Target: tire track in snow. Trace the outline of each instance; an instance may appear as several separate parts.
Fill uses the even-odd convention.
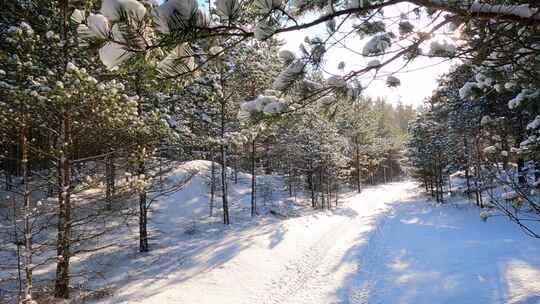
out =
[[[368,202],[358,202],[364,199],[362,193],[354,198],[357,205],[353,206],[354,201],[348,205],[360,214],[352,218],[348,217],[341,222],[328,229],[322,237],[310,247],[302,253],[300,257],[287,264],[285,274],[275,280],[259,298],[264,300],[259,302],[264,304],[295,303],[332,303],[326,299],[337,291],[331,288],[337,284],[341,283],[341,279],[348,274],[359,271],[358,266],[369,265],[377,253],[377,236],[382,233],[386,216],[392,211],[392,204],[401,198],[403,192],[407,190],[406,184],[399,184],[400,189],[398,193],[388,193],[385,185],[366,191],[372,191],[367,199],[376,200]],[[349,303],[363,303],[367,297],[363,295],[365,291],[358,285],[348,296]],[[341,263],[350,250],[356,246],[362,251],[359,260],[354,263]],[[373,204],[366,214],[361,214],[363,203]]]
[[[285,266],[287,270],[286,274],[272,283],[272,287],[270,293],[262,303],[267,304],[290,303],[286,301],[301,289],[309,279],[320,274],[319,268],[324,261],[326,254],[335,244],[337,231],[342,231],[350,225],[351,219],[346,219],[344,222],[329,231],[312,246],[307,249],[298,259],[291,262]]]

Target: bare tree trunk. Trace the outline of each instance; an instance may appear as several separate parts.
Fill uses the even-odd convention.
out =
[[[339,190],[340,192],[339,182],[336,183],[335,196],[335,204],[337,208],[339,201]]]
[[[360,193],[361,191],[361,179],[360,160],[360,153],[358,145],[358,141],[356,137],[355,139],[356,153],[356,166],[357,172],[356,176],[357,188],[357,192]]]
[[[71,218],[71,170],[70,151],[67,151],[72,143],[71,134],[71,119],[69,109],[63,109],[60,119],[59,125],[60,129],[58,143],[58,150],[60,155],[57,161],[58,202],[59,206],[58,214],[57,233],[57,257],[54,297],[68,299],[70,294],[69,286],[70,278],[70,270],[69,270],[71,254],[70,248],[71,244],[72,225]],[[68,41],[68,16],[69,0],[63,0],[61,3],[62,8],[63,26],[63,31],[62,35],[64,40]],[[63,46],[64,59],[68,61],[68,43]],[[65,62],[65,67],[67,66],[67,62]]]
[[[234,148],[234,152],[235,154],[233,158],[234,162],[234,183],[237,184],[238,184],[238,153],[236,148]]]
[[[469,165],[467,162],[466,166],[465,173],[467,189],[467,195],[469,199],[471,199],[471,195],[470,178]]]
[[[291,196],[293,195],[292,190],[293,186],[292,175],[291,161],[289,157],[287,157],[287,171],[288,179],[287,184],[288,182],[288,188],[289,196]]]
[[[251,191],[251,216],[253,217],[257,214],[256,197],[256,162],[255,158],[256,148],[256,141],[254,138],[252,142],[251,159],[251,172],[252,176]]]
[[[147,200],[147,194],[145,189],[139,189],[139,250],[141,252],[148,252],[149,250],[148,240],[147,223],[147,215],[148,211]],[[139,177],[145,175],[144,152],[142,152],[140,156],[139,162],[139,166],[138,171]]]
[[[8,161],[6,160],[5,159],[6,164],[5,173],[5,189],[6,191],[10,191],[11,190],[12,180],[12,176],[10,170],[12,168],[8,168],[8,164],[7,166]]]
[[[324,187],[323,189],[324,182],[323,178],[324,178],[323,172],[323,168],[322,164],[320,164],[319,169],[319,175],[318,188],[321,195],[321,209],[323,209],[325,208],[325,204]]]
[[[17,211],[16,200],[14,196],[12,199],[13,221],[13,234],[14,240],[17,250],[16,254],[17,256],[17,268],[18,278],[17,276],[18,297],[21,297],[22,293],[22,284],[23,286],[22,280],[21,257],[21,241],[19,241],[18,233],[17,220]]]
[[[210,217],[214,216],[213,215],[214,204],[215,198],[216,174],[215,176],[215,162],[214,151],[215,150],[211,149],[211,172],[210,197]]]
[[[315,209],[317,207],[316,202],[315,194],[314,183],[313,178],[314,174],[310,166],[310,170],[307,177],[308,187],[310,191],[311,196],[312,208],[314,208]]]
[[[112,197],[115,192],[115,174],[114,159],[112,155],[108,155],[105,160],[106,162],[105,167],[106,171],[105,176],[106,174],[106,208],[109,210],[113,209],[112,208]]]
[[[65,299],[69,298],[69,270],[71,253],[70,250],[72,229],[71,216],[71,163],[67,156],[67,151],[64,150],[71,144],[71,125],[69,112],[65,111],[62,115],[60,138],[59,142],[60,150],[60,157],[58,163],[58,184],[59,190],[58,201],[59,205],[58,226],[57,249],[57,261],[55,287],[55,297]]]
[[[523,186],[527,184],[526,172],[525,167],[525,160],[521,157],[519,157],[517,161],[518,169],[518,184],[521,186]]]
[[[224,225],[229,225],[230,223],[229,213],[227,183],[227,174],[226,151],[226,147],[224,141],[221,144],[221,159],[222,163],[221,167],[222,167],[221,173],[222,183],[222,192],[223,214]],[[222,141],[225,140],[225,119],[226,101],[222,99],[221,104],[221,137]]]
[[[24,268],[26,280],[23,303],[32,303],[33,299],[32,295],[33,281],[32,255],[33,251],[32,246],[32,231],[30,215],[31,213],[31,196],[29,182],[28,153],[28,145],[27,136],[28,130],[26,126],[24,126],[21,135],[21,147],[22,157],[21,164],[24,187],[23,193],[24,207],[24,239],[25,243],[24,258],[25,259]]]

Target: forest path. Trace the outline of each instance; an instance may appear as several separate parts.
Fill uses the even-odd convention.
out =
[[[268,217],[246,222],[237,222],[223,230],[205,229],[188,238],[176,235],[174,225],[169,229],[170,241],[144,258],[119,269],[138,272],[110,298],[98,303],[193,304],[331,304],[394,303],[540,303],[540,241],[528,237],[504,217],[494,217],[483,223],[479,217],[479,210],[467,202],[458,200],[454,204],[435,205],[417,192],[416,183],[401,182],[372,187],[341,201],[340,207],[285,220]]]
[[[264,299],[261,303],[354,303],[363,303],[367,298],[363,286],[343,286],[349,276],[359,272],[366,272],[371,264],[376,262],[379,251],[377,239],[381,238],[384,231],[384,225],[386,218],[393,210],[394,205],[415,195],[416,187],[414,183],[407,182],[382,185],[365,189],[362,193],[350,197],[342,207],[335,211],[336,215],[347,215],[340,222],[328,228],[310,248],[304,251],[300,257],[286,264],[287,271],[278,278],[273,280],[267,291],[244,303],[256,303],[256,298]]]
[[[140,255],[134,260],[130,259],[120,263],[115,272],[119,282],[127,273],[127,278],[110,298],[100,300],[99,303],[123,304],[128,303],[220,304],[265,303],[332,303],[327,300],[349,273],[355,272],[358,266],[355,261],[350,261],[350,252],[364,251],[375,236],[385,214],[391,210],[394,203],[414,192],[417,187],[411,181],[366,188],[359,194],[352,194],[341,200],[339,207],[323,211],[313,211],[303,216],[283,220],[271,217],[248,222],[237,222],[221,231],[215,229],[221,225],[209,227],[201,226],[197,234],[187,238],[175,225],[166,224],[167,234],[160,247],[151,251],[149,255]],[[171,204],[163,215],[164,219],[169,219],[175,207]]]

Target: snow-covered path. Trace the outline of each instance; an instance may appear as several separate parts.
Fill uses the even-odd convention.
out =
[[[538,303],[540,296],[540,242],[527,237],[503,217],[494,218],[483,224],[478,217],[478,210],[471,207],[434,206],[417,196],[415,183],[405,182],[384,185],[364,190],[362,194],[352,196],[338,209],[282,221],[272,220],[262,224],[238,224],[222,235],[211,231],[203,232],[211,239],[192,243],[187,248],[179,246],[164,253],[155,252],[161,259],[154,258],[147,276],[133,274],[134,278],[103,303],[181,303],[185,304],[270,303],[304,304],[355,303]]]
[[[379,234],[379,229],[387,214],[392,210],[393,204],[405,199],[412,194],[416,186],[412,183],[395,183],[368,189],[348,199],[345,206],[339,213],[348,215],[338,223],[328,228],[312,246],[302,254],[300,258],[290,262],[287,266],[287,271],[276,280],[272,281],[272,290],[265,291],[266,297],[261,294],[262,303],[333,303],[354,302],[354,299],[361,299],[363,295],[354,293],[347,295],[340,294],[340,285],[349,274],[359,271],[359,266],[368,258],[370,242]],[[353,252],[356,259],[350,259]]]

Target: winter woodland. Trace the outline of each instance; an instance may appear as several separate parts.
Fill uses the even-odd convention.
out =
[[[13,0],[0,2],[0,303],[538,303],[540,299],[540,67],[540,5],[534,1],[487,0],[463,1],[411,0]],[[370,87],[380,82],[390,91],[408,92],[401,75],[417,70],[422,59],[449,65],[436,76],[437,86],[424,100],[402,100],[371,94]],[[336,49],[351,55],[340,58],[333,56]]]

